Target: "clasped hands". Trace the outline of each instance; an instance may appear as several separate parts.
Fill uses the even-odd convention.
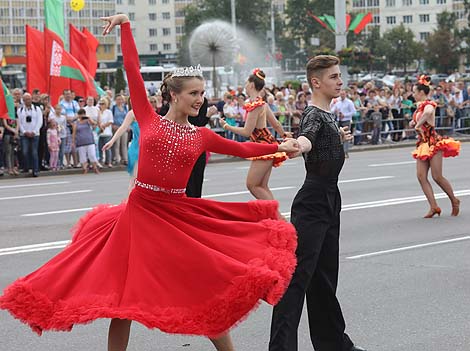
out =
[[[289,158],[293,158],[298,157],[302,153],[300,144],[297,139],[289,138],[285,138],[283,142],[279,145],[278,150],[278,151],[283,152],[287,154]]]

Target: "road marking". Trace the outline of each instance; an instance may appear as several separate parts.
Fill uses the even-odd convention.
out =
[[[409,164],[413,164],[417,162],[415,161],[405,161],[401,162],[385,163],[371,164],[367,165],[370,167],[376,167],[389,166],[400,165]]]
[[[362,178],[356,179],[344,180],[340,180],[339,183],[349,183],[367,181],[377,180],[386,179],[390,179],[395,177],[393,176],[380,176],[378,177]]]
[[[68,240],[66,241],[60,241],[52,242],[37,244],[21,246],[6,248],[0,249],[0,256],[11,255],[15,254],[33,252],[64,248],[70,241]]]
[[[91,190],[78,190],[76,191],[63,192],[53,193],[36,194],[30,195],[17,196],[7,197],[1,197],[0,200],[6,200],[21,199],[28,198],[43,197],[52,196],[67,195],[81,193],[85,193],[93,191]]]
[[[250,194],[250,192],[248,191],[240,191],[238,192],[221,193],[217,194],[207,195],[202,196],[202,198],[213,198],[229,196],[236,195],[246,194]],[[289,186],[287,187],[282,187],[272,188],[269,190],[273,191],[276,191],[292,189],[297,188],[293,186]]]
[[[48,185],[52,185],[67,184],[71,182],[69,181],[63,181],[59,182],[55,182],[39,183],[26,184],[16,185],[12,185],[0,186],[0,189],[16,188],[27,187],[41,186]]]
[[[235,169],[240,170],[246,170],[250,169],[251,166],[237,166],[239,167],[235,167]],[[283,164],[282,167],[283,168],[288,167],[292,167],[297,166],[297,163],[291,163],[287,164]]]
[[[342,211],[347,211],[363,209],[368,208],[382,207],[416,202],[427,201],[424,195],[419,196],[415,196],[402,198],[395,198],[375,201],[359,203],[351,204],[342,206]],[[465,190],[455,191],[454,194],[461,197],[470,195],[470,189]],[[434,195],[436,199],[445,198],[448,196],[444,193],[438,193]],[[287,218],[290,218],[290,212],[285,212],[281,214]]]
[[[415,245],[402,247],[388,250],[384,250],[370,253],[353,256],[347,257],[345,258],[351,260],[382,255],[392,253],[405,251],[414,249],[427,247],[456,242],[467,240],[470,240],[470,236],[461,237],[452,239],[437,241],[426,243]]]
[[[79,208],[75,209],[63,210],[53,211],[36,213],[24,214],[20,215],[23,217],[29,217],[42,216],[46,215],[55,214],[70,213],[77,212],[88,211],[92,209],[92,207],[88,207],[84,208]]]

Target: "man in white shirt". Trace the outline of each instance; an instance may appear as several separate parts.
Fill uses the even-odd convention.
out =
[[[23,94],[23,106],[18,108],[17,113],[19,126],[21,147],[23,156],[23,171],[26,172],[32,167],[32,171],[33,177],[37,177],[39,173],[38,149],[40,129],[43,123],[43,118],[42,111],[39,107],[32,105],[32,96],[28,93]]]
[[[340,127],[348,127],[349,131],[351,129],[351,125],[352,117],[356,112],[356,110],[353,102],[348,98],[345,90],[341,90],[339,100],[338,98],[331,108],[331,112],[337,116],[339,122],[338,123]],[[349,157],[348,153],[349,149],[349,142],[345,141],[343,145],[344,146],[345,156]]]

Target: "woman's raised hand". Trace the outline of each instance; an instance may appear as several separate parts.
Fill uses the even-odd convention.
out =
[[[100,19],[106,23],[103,27],[103,36],[105,36],[110,33],[113,28],[118,25],[120,25],[124,23],[129,22],[129,19],[127,15],[123,14],[118,14],[113,16],[105,17],[101,17]]]

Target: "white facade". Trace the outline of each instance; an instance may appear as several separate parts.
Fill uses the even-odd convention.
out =
[[[410,28],[414,33],[417,40],[421,41],[426,39],[437,27],[437,15],[444,11],[455,12],[460,16],[459,25],[464,25],[463,12],[463,0],[352,0],[348,6],[348,12],[353,13],[373,12],[374,20],[368,27],[375,25],[379,26],[381,34],[403,23],[405,27]]]
[[[181,43],[181,39],[184,33],[184,8],[194,0],[117,0],[116,11],[122,13],[126,13],[129,17],[132,23],[133,31],[139,55],[147,58],[142,60],[143,64],[154,65],[157,60],[159,63],[170,62],[175,62]],[[120,46],[117,47],[120,55]],[[151,59],[153,55],[156,59]]]

